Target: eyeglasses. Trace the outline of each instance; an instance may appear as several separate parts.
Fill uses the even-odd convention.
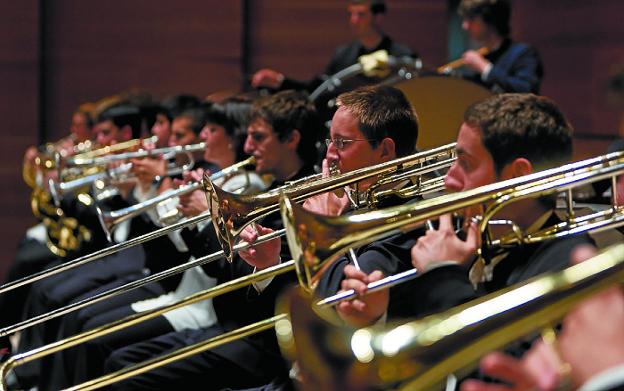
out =
[[[339,150],[341,150],[348,144],[357,141],[364,141],[373,142],[378,140],[372,139],[350,139],[336,138],[334,139],[326,139],[325,142],[327,147],[329,147],[333,142],[334,147]]]

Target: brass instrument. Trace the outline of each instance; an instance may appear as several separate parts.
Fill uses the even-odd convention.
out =
[[[22,363],[30,361],[100,336],[137,323],[142,320],[146,320],[176,308],[215,296],[267,278],[276,275],[297,270],[293,260],[248,276],[243,277],[206,291],[198,293],[170,306],[142,313],[140,318],[135,317],[122,320],[85,333],[38,349],[34,352],[29,352],[16,356],[16,360]],[[0,330],[0,335],[6,335],[82,307],[90,303],[75,303],[71,309],[66,307],[54,311],[50,314],[45,314],[29,321]],[[216,253],[199,259],[181,266],[185,269],[222,257],[223,251],[220,255]],[[270,240],[283,234],[283,229],[258,239],[265,240]],[[115,291],[124,291],[139,286],[138,281],[120,288]],[[438,155],[453,155],[454,151],[447,146],[447,151],[438,151]],[[141,284],[156,281],[164,277],[154,275],[159,279],[152,278],[142,279]],[[110,295],[106,292],[94,298],[98,301],[103,300]],[[242,243],[234,246],[233,250],[237,251],[249,245]],[[250,325],[251,332],[258,332],[255,325]],[[81,261],[85,263],[96,257],[92,256]],[[425,169],[437,170],[441,167],[433,166]],[[53,274],[60,273],[62,264]],[[20,365],[16,361],[9,366]],[[176,229],[180,228],[182,224],[176,224]],[[105,249],[100,253],[111,253]],[[197,218],[188,224],[198,222]],[[266,320],[263,325],[259,327],[266,327]],[[182,267],[177,267],[178,273]],[[4,290],[0,286],[0,293]],[[274,320],[284,318],[280,316]],[[7,372],[9,367],[4,367]],[[15,287],[25,284],[16,285]]]
[[[227,254],[232,247],[234,239],[243,230],[245,226],[279,209],[279,197],[284,194],[295,201],[301,201],[312,196],[325,192],[337,190],[355,184],[354,198],[359,200],[361,194],[357,189],[357,182],[379,176],[383,183],[402,181],[411,178],[418,178],[412,186],[403,189],[403,193],[396,194],[405,197],[411,197],[416,193],[421,194],[441,190],[443,186],[443,179],[434,175],[432,180],[424,181],[423,176],[449,167],[455,161],[455,142],[446,145],[369,167],[359,169],[333,177],[322,178],[320,174],[290,183],[268,192],[254,196],[244,196],[228,193],[211,185],[210,181],[206,181],[206,189],[210,194],[209,203],[212,216],[212,221],[223,247]],[[377,192],[378,186],[372,186],[362,198],[367,199],[366,204],[374,206],[380,197],[389,194]]]
[[[66,216],[63,210],[59,208],[59,201],[57,195],[53,192],[54,188],[47,188],[45,178],[50,171],[56,169],[59,176],[61,175],[62,160],[65,155],[65,151],[59,149],[59,145],[64,139],[58,142],[46,144],[45,152],[35,157],[34,165],[25,160],[23,170],[24,179],[33,189],[31,196],[31,208],[34,215],[42,221],[46,228],[48,238],[46,244],[52,253],[60,257],[65,257],[69,251],[74,251],[81,247],[82,243],[90,241],[92,237],[91,232],[74,218]],[[74,146],[71,152],[86,157],[131,148],[144,142],[144,140],[133,140],[104,148],[93,150],[94,144],[89,140]],[[78,201],[88,205],[95,201],[85,192],[78,197]],[[91,174],[92,168],[88,171],[81,170],[79,175]],[[147,140],[157,140],[153,137]]]
[[[283,352],[297,362],[302,374],[304,390],[354,390],[386,388],[406,390],[421,390],[440,389],[450,372],[460,376],[467,374],[481,356],[490,351],[504,346],[535,331],[554,325],[573,307],[582,300],[611,285],[624,283],[624,244],[618,244],[588,260],[559,272],[548,273],[488,295],[444,312],[409,322],[396,322],[383,326],[352,329],[331,325],[323,321],[310,310],[308,296],[292,293],[283,305],[290,315],[290,319],[280,321],[277,335]]]
[[[467,203],[480,203],[489,201],[500,207],[512,197],[522,198],[528,196],[542,195],[546,192],[568,191],[576,183],[581,184],[610,177],[621,175],[624,169],[624,153],[614,153],[523,177],[459,193],[441,196],[434,200],[425,200],[413,206],[414,212],[409,215],[410,223],[421,221],[434,216],[465,207]],[[336,361],[331,361],[329,366],[336,368],[337,363],[345,362],[352,355],[350,347],[355,347],[358,359],[367,364],[381,351],[390,352],[387,366],[383,355],[380,364],[374,366],[370,376],[366,370],[366,365],[354,365],[355,369],[347,368],[347,380],[362,378],[367,381],[376,376],[382,376],[385,383],[380,382],[375,384],[387,384],[410,378],[427,370],[431,365],[433,376],[444,376],[455,369],[448,369],[447,361],[442,365],[436,365],[436,359],[452,352],[455,341],[443,342],[433,350],[425,350],[434,342],[428,328],[420,336],[416,336],[409,327],[399,327],[377,339],[370,343],[375,334],[368,333],[368,329],[356,335],[351,331],[338,331],[354,342],[334,346],[333,342],[328,343],[340,351],[333,352],[335,358],[343,349],[345,354]],[[306,352],[311,344],[316,348],[324,346],[323,341],[299,342],[302,337],[293,336],[304,322],[299,320],[303,317],[310,318],[293,311],[292,323],[281,314],[271,318],[232,332],[183,349],[122,370],[88,382],[87,388],[80,385],[72,389],[90,389],[114,382],[205,350],[231,340],[238,335],[245,335],[266,330],[267,324],[275,324],[278,336],[287,351],[291,351],[298,346],[297,352]],[[301,287],[308,294],[313,290],[320,274],[331,261],[331,256],[321,259],[317,257],[299,258],[251,275],[246,276],[198,294],[202,298],[211,297],[229,291],[233,288],[233,284],[238,288],[251,282],[266,279],[268,275],[275,275],[296,270]],[[373,219],[364,235],[374,238],[379,234],[385,234],[384,227],[374,228],[374,224],[393,224],[402,226],[408,222],[397,213],[379,211],[356,215],[360,219],[368,220],[371,216],[388,217],[387,221],[380,218]],[[17,357],[17,360],[30,360],[33,354],[48,355],[48,349],[60,349],[71,346],[94,336],[83,334]],[[410,361],[400,360],[402,351],[416,345],[423,346],[424,352],[428,354],[421,362],[417,361],[419,350],[414,354],[416,358]],[[608,219],[613,215],[604,212],[601,216],[604,222],[596,221],[588,228],[595,229],[602,229],[608,225],[621,225],[623,221],[618,214],[613,221]],[[484,312],[483,307],[479,306],[471,312],[474,316],[468,318],[471,324],[493,312]],[[323,232],[327,237],[348,236],[357,230],[338,230],[336,235],[326,228]],[[573,234],[579,229],[576,225],[572,224],[560,228],[556,235]],[[113,327],[119,328],[124,327],[119,322],[94,330],[93,333],[111,333]],[[442,336],[447,335],[453,323],[445,322],[437,322],[436,329],[442,329]],[[311,360],[318,365],[318,359],[309,356],[296,358],[303,361],[304,371]],[[553,281],[560,281],[560,274],[544,283],[537,283],[538,286],[553,286]],[[282,206],[282,213],[287,221],[288,203],[285,197]],[[480,340],[468,343],[470,349],[462,349],[461,353],[470,350],[474,344],[486,343]],[[494,301],[508,303],[512,300],[506,295]],[[624,248],[619,247],[616,251],[618,258],[624,258]],[[624,277],[623,264],[619,263],[619,278]],[[600,278],[611,275],[612,269],[601,272]],[[526,296],[515,293],[509,295],[513,297],[518,296],[520,301],[524,301]],[[458,366],[456,356],[452,356],[448,361]],[[309,231],[314,231],[321,226],[310,224]],[[135,324],[135,318],[128,318],[124,323]],[[342,381],[337,386],[348,389],[346,382]],[[291,309],[302,305],[300,301],[291,305]],[[339,341],[339,337],[331,336],[328,340]],[[388,209],[404,212],[403,207]],[[288,227],[289,223],[285,222],[290,235],[294,231]],[[511,327],[517,331],[522,330],[515,324]],[[534,285],[520,292],[532,291]],[[325,367],[320,372],[331,375]],[[486,326],[479,330],[484,331],[492,329]],[[321,386],[333,389],[330,383]],[[353,389],[358,389],[362,384],[358,383]],[[397,223],[392,222],[392,216],[397,219]],[[297,227],[306,224],[299,221]],[[314,330],[320,330],[319,326],[313,326]],[[394,344],[392,338],[396,338],[398,343]],[[611,255],[607,255],[602,258],[610,259]],[[191,297],[182,300],[187,303]],[[498,337],[502,333],[494,332]],[[563,232],[564,227],[569,231]],[[538,240],[534,237],[530,240]],[[555,314],[549,310],[549,314]]]
[[[172,198],[187,194],[202,188],[202,182],[193,182],[181,186],[177,189],[168,190],[152,198],[128,207],[114,211],[104,212],[99,208],[97,208],[98,216],[101,225],[109,241],[111,241],[111,234],[114,228],[120,223],[136,216],[159,205],[159,204]],[[233,176],[245,167],[255,164],[255,157],[252,156],[242,161],[234,164],[215,173],[210,175],[209,179],[213,182],[219,180]]]
[[[442,74],[449,74],[456,69],[461,67],[465,65],[463,58],[459,58],[437,68],[435,72]],[[486,47],[482,47],[476,50],[480,55],[484,56],[489,53],[489,49]]]
[[[621,207],[615,205],[615,194],[610,208],[584,216],[575,216],[573,209],[572,189],[600,180],[610,178],[614,186],[617,175],[624,175],[624,153],[617,152],[578,162],[462,192],[444,195],[414,204],[407,204],[386,209],[346,216],[335,217],[318,215],[307,211],[285,198],[282,203],[282,215],[291,254],[301,268],[313,271],[311,275],[300,275],[305,285],[314,286],[316,281],[311,280],[313,274],[317,276],[323,271],[315,270],[313,265],[327,265],[347,250],[401,232],[406,232],[429,219],[464,209],[474,205],[487,205],[478,226],[483,239],[483,247],[489,250],[527,243],[533,243],[579,232],[604,230],[622,224],[624,217]],[[521,228],[516,226],[509,235],[493,240],[488,231],[488,223],[496,213],[509,204],[528,198],[535,198],[562,193],[566,194],[567,221],[555,227],[549,227],[539,232],[528,235],[523,233]]]

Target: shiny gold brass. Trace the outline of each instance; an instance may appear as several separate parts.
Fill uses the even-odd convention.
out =
[[[281,325],[278,341],[290,359],[297,362],[304,379],[303,390],[336,390],[345,391],[388,388],[413,391],[440,389],[449,374],[464,375],[472,369],[482,355],[557,322],[574,306],[584,299],[607,287],[624,282],[624,244],[617,244],[589,260],[558,272],[548,273],[499,291],[444,312],[409,322],[396,322],[383,326],[351,329],[328,323],[312,312],[308,295],[292,292],[284,304],[290,315],[290,322]]]
[[[320,193],[337,190],[349,186],[356,188],[358,182],[371,178],[384,179],[385,183],[401,181],[431,173],[436,170],[441,170],[449,167],[455,159],[455,142],[443,146],[377,165],[356,170],[333,177],[323,178],[317,175],[293,182],[268,192],[253,196],[238,195],[226,192],[212,185],[208,179],[204,181],[213,222],[225,252],[230,252],[235,237],[239,235],[246,225],[279,209],[279,197],[284,194],[294,201],[298,202]],[[374,186],[363,198],[376,202],[377,196],[375,192],[378,188]],[[427,192],[433,189],[421,187],[412,190],[410,196],[420,192]],[[441,190],[441,181],[428,183],[436,186],[434,190]],[[411,175],[403,176],[407,170]],[[355,189],[356,194],[361,193]]]

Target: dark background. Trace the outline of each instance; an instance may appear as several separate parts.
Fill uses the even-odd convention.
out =
[[[3,1],[0,6],[0,108],[2,142],[0,234],[5,244],[0,259],[0,277],[13,259],[16,245],[27,227],[36,223],[29,210],[29,189],[21,179],[21,160],[24,149],[29,145],[56,139],[67,134],[71,112],[80,104],[133,88],[147,90],[157,98],[184,92],[205,96],[219,90],[239,90],[250,73],[261,67],[271,66],[295,77],[306,78],[322,69],[336,46],[350,39],[344,2],[337,0],[124,0],[91,1],[78,0]],[[582,158],[602,152],[610,140],[617,137],[619,124],[618,102],[606,95],[608,77],[624,67],[624,26],[618,18],[624,13],[624,3],[620,0],[602,0],[594,2],[583,0],[514,0],[513,36],[536,46],[543,57],[546,73],[541,92],[557,101],[576,129],[575,158]],[[386,32],[418,51],[426,65],[434,67],[448,61],[449,33],[449,4],[443,0],[388,0],[389,11],[385,21]]]

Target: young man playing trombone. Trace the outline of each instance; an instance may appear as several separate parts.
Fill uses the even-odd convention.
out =
[[[567,266],[571,250],[579,244],[592,242],[587,235],[578,235],[536,244],[520,245],[493,257],[487,267],[479,262],[473,265],[480,238],[475,223],[468,225],[467,237],[463,239],[458,236],[451,225],[451,216],[440,216],[440,228],[428,230],[411,248],[411,262],[419,272],[419,277],[407,284],[410,294],[388,303],[388,291],[380,291],[337,305],[337,311],[347,320],[357,319],[357,324],[371,324],[385,315],[392,317],[398,316],[417,317],[440,311],[546,271],[559,270]],[[457,159],[445,177],[445,185],[449,191],[462,191],[561,165],[569,160],[571,155],[571,128],[554,103],[546,98],[528,94],[500,94],[473,105],[466,111],[457,140]],[[532,232],[560,221],[553,213],[554,199],[527,199],[503,210],[499,216],[513,221],[526,231]],[[341,289],[353,289],[363,295],[371,277],[348,265],[345,269],[346,278]],[[405,254],[389,249],[386,262],[401,262],[397,257]]]
[[[246,153],[256,158],[256,172],[260,174],[272,174],[275,178],[274,186],[312,174],[317,136],[321,128],[313,105],[304,95],[290,91],[284,91],[272,96],[259,99],[252,106],[251,119],[244,148]],[[209,389],[219,389],[230,386],[246,387],[264,383],[286,370],[278,350],[274,335],[269,332],[254,335],[134,377],[112,386],[111,389],[169,389],[179,387],[191,389],[202,383]],[[256,285],[247,289],[241,289],[212,299],[218,322],[212,326],[196,330],[185,329],[131,345],[115,351],[105,363],[110,372],[161,354],[223,333],[272,316],[275,297],[281,286],[291,280],[278,278],[268,286]],[[236,256],[232,265],[224,259],[203,266],[206,274],[215,278],[219,284],[252,273],[254,268]],[[205,255],[218,242],[211,226],[204,232],[211,240],[198,244],[206,250],[201,255]],[[274,229],[279,228],[279,219],[269,215],[261,224]]]

